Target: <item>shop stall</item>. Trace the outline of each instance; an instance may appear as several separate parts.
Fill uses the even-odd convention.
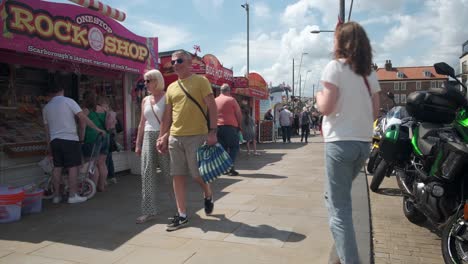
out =
[[[238,101],[242,107],[248,108],[251,112],[255,120],[257,127],[258,142],[266,142],[273,141],[273,122],[267,120],[263,120],[263,114],[261,114],[260,108],[261,100],[269,100],[268,86],[266,82],[260,74],[253,72],[249,74],[248,78],[242,77],[234,77],[233,87],[234,86],[233,92],[234,96]]]
[[[134,99],[131,95],[137,81],[146,69],[158,68],[158,39],[137,36],[112,19],[92,10],[71,4],[54,3],[36,0],[17,0],[0,1],[0,88],[0,184],[20,185],[33,182],[44,175],[36,163],[45,156],[46,139],[42,117],[42,108],[48,102],[47,89],[53,75],[59,73],[66,77],[65,95],[80,103],[86,90],[109,98],[110,104],[124,127],[124,131],[117,136],[117,141],[126,149],[114,155],[116,171],[129,169],[130,132],[132,127],[136,127],[139,117],[135,113]]]

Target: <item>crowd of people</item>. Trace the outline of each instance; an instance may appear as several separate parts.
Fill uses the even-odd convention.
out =
[[[186,179],[190,178],[199,184],[205,214],[210,215],[214,209],[214,194],[209,184],[201,180],[196,157],[197,149],[204,144],[213,145],[219,142],[229,154],[234,163],[239,150],[239,132],[246,141],[247,153],[257,155],[255,124],[249,109],[240,107],[236,100],[230,96],[231,88],[226,84],[220,87],[221,94],[215,99],[210,83],[206,78],[191,72],[191,55],[184,51],[177,51],[172,54],[171,62],[179,80],[170,84],[165,92],[164,80],[159,70],[151,70],[145,73],[144,80],[150,95],[142,100],[135,152],[141,156],[141,174],[142,184],[141,215],[136,219],[136,223],[143,223],[154,218],[158,210],[156,177],[172,178],[177,211],[168,224],[166,230],[173,231],[187,225],[189,220],[186,203]],[[293,114],[286,105],[280,110],[278,120],[281,127],[283,143],[290,143],[292,133],[301,133],[301,142],[307,142],[312,128],[314,135],[319,128],[325,143],[326,182],[325,187],[325,200],[328,208],[330,229],[335,242],[337,259],[331,259],[329,263],[360,263],[352,219],[351,196],[351,185],[368,156],[372,131],[372,122],[379,109],[378,93],[381,89],[372,67],[372,51],[369,40],[363,28],[354,21],[338,25],[335,31],[334,57],[324,69],[321,79],[323,89],[317,93],[317,105],[321,115],[307,107]],[[109,132],[115,124],[115,115],[110,110],[106,98],[90,96],[86,98],[82,108],[74,101],[63,96],[63,86],[57,80],[51,88],[53,97],[44,110],[44,120],[54,164],[53,176],[56,195],[53,201],[59,203],[61,198],[58,185],[63,168],[68,168],[70,191],[68,203],[78,203],[87,199],[78,195],[76,183],[77,168],[81,163],[81,153],[88,157],[90,149],[96,142],[101,141],[96,175],[93,180],[101,191],[105,191],[108,172],[106,161],[109,151]],[[240,175],[233,166],[227,174],[233,176]],[[274,120],[270,109],[265,115],[265,120]],[[75,116],[81,129],[76,129]],[[156,172],[158,166],[161,170],[161,177]]]

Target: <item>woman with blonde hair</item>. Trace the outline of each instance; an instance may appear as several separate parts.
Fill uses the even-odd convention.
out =
[[[370,42],[364,29],[357,22],[348,22],[337,26],[335,33],[334,59],[328,63],[322,74],[321,81],[324,89],[317,93],[317,105],[324,117],[322,126],[325,145],[325,158],[327,179],[325,183],[325,200],[328,208],[330,228],[334,239],[339,260],[333,260],[328,263],[341,263],[352,264],[361,263],[359,259],[352,216],[352,202],[351,191],[352,183],[362,168],[368,156],[370,148],[370,140],[372,136],[372,124],[379,108],[379,95],[380,87],[375,72],[371,69],[372,59],[372,51]]]
[[[163,176],[166,180],[169,176],[169,154],[160,154],[156,149],[156,143],[159,136],[160,126],[165,106],[165,101],[164,80],[162,74],[157,70],[153,69],[144,74],[144,79],[145,85],[150,94],[143,99],[141,105],[141,116],[138,128],[135,153],[141,156],[142,195],[141,206],[142,215],[137,218],[136,222],[140,224],[155,218],[157,211],[156,192],[157,188],[156,173],[158,164],[161,170]]]

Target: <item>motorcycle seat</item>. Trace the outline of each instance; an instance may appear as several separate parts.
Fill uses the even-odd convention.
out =
[[[440,124],[428,123],[420,123],[419,127],[418,144],[420,150],[424,156],[431,154],[433,148],[437,143],[439,139],[438,137],[439,129],[443,127],[444,126]]]

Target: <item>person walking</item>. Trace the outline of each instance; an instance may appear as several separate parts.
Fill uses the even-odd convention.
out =
[[[258,156],[261,154],[257,152],[256,143],[256,142],[255,122],[251,115],[250,111],[248,108],[244,108],[242,112],[243,119],[242,122],[242,132],[244,140],[246,141],[247,153],[249,156],[252,152],[253,154],[254,155]],[[251,151],[250,143],[251,144],[252,142],[253,151]]]
[[[288,142],[289,144],[291,141],[291,126],[293,122],[293,114],[288,110],[289,106],[285,105],[282,110],[279,114],[279,122],[282,130],[282,134],[283,142],[284,143]]]
[[[242,120],[242,116],[239,104],[231,95],[231,87],[227,84],[223,84],[220,88],[221,93],[215,100],[217,108],[217,115],[218,113],[217,122],[218,129],[217,134],[218,142],[220,143],[230,156],[234,164],[235,160],[240,148],[239,143],[239,135],[240,125]],[[231,176],[236,176],[240,174],[235,170],[234,165],[227,174]]]
[[[141,114],[137,134],[135,151],[137,155],[141,156],[141,178],[142,182],[141,215],[135,220],[138,225],[146,222],[155,218],[157,213],[157,205],[156,196],[158,188],[157,183],[157,166],[161,169],[162,178],[166,181],[169,177],[170,171],[170,159],[168,154],[159,153],[156,149],[157,138],[160,136],[161,121],[165,109],[166,99],[164,89],[164,80],[162,75],[157,69],[152,69],[144,74],[144,79],[145,85],[150,95],[143,98],[141,105]]]
[[[162,153],[169,151],[171,161],[170,163],[171,173],[178,212],[167,226],[166,231],[173,231],[188,225],[188,220],[185,201],[186,193],[185,181],[187,176],[191,175],[194,180],[199,184],[203,191],[204,199],[204,211],[208,216],[213,212],[214,204],[213,194],[209,184],[205,183],[200,176],[196,157],[197,149],[205,143],[212,145],[217,144],[217,109],[210,83],[204,76],[196,75],[191,72],[192,64],[191,54],[185,51],[177,51],[172,54],[171,62],[174,70],[179,79],[168,86],[166,96],[166,107],[163,116],[160,135],[157,141],[157,150]]]
[[[302,143],[305,138],[305,143],[308,143],[308,137],[310,133],[310,126],[311,120],[310,113],[307,108],[308,107],[303,107],[303,111],[300,113],[300,117],[301,135],[301,141]]]
[[[335,242],[336,250],[339,259],[330,263],[354,264],[360,263],[355,235],[352,213],[352,200],[351,193],[352,183],[363,166],[368,156],[372,134],[372,123],[379,110],[379,95],[380,87],[375,72],[371,69],[372,59],[372,49],[365,30],[356,22],[348,22],[337,26],[335,33],[334,59],[327,64],[321,76],[321,82],[324,88],[317,93],[317,104],[320,111],[323,115],[323,134],[325,145],[325,158],[327,179],[325,183],[325,201],[328,209],[330,229]]]
[[[68,182],[69,192],[68,203],[80,203],[86,201],[87,197],[83,197],[78,194],[78,185],[77,180],[79,167],[82,161],[81,150],[82,134],[78,135],[77,130],[76,118],[80,121],[79,126],[88,125],[99,133],[104,134],[105,132],[97,127],[83,112],[78,104],[73,100],[64,96],[64,86],[63,81],[60,75],[56,74],[49,88],[49,93],[53,96],[43,110],[43,121],[45,125],[46,134],[48,145],[48,154],[52,155],[54,167],[52,173],[52,180],[54,191],[54,196],[52,202],[56,204],[61,202],[60,186],[63,168],[68,168]]]

